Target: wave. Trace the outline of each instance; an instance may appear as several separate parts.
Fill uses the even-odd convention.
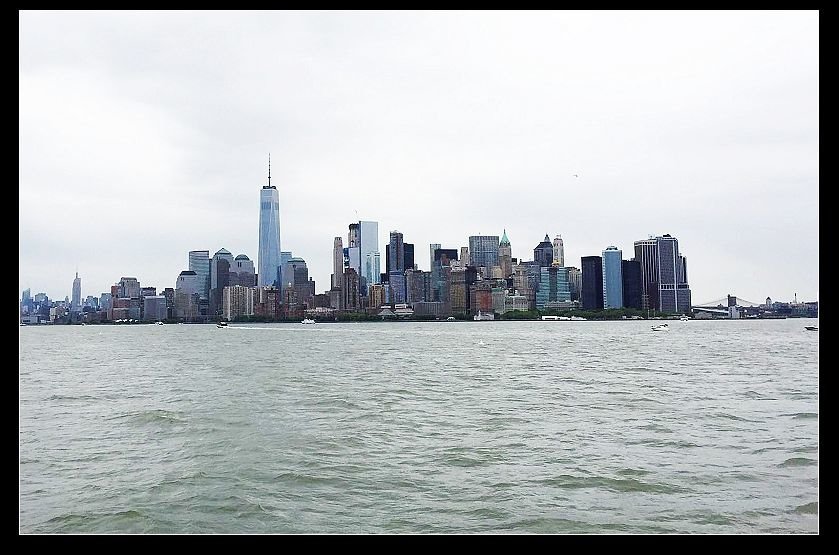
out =
[[[818,514],[818,502],[813,502],[802,505],[796,507],[793,512],[801,514]]]
[[[792,457],[779,464],[778,466],[782,467],[786,467],[809,466],[818,465],[818,461],[816,460],[804,457]]]
[[[633,478],[613,478],[601,476],[585,477],[566,475],[562,475],[552,478],[537,480],[539,484],[562,488],[573,489],[599,488],[619,492],[641,492],[671,494],[685,492],[684,488],[667,484],[646,482]]]

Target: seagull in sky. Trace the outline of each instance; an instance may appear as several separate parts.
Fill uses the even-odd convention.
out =
[[[577,174],[573,174],[574,177],[577,178],[580,176]]]

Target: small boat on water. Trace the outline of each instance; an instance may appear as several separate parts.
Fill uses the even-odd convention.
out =
[[[156,324],[157,325],[163,325],[165,324],[161,321],[157,321]]]
[[[450,316],[446,318],[446,321],[456,321],[456,318],[452,316]]]
[[[217,327],[220,328],[224,328],[228,327],[228,322],[224,321],[221,321],[217,323]]]
[[[805,326],[805,330],[810,331],[818,331],[818,326]]]
[[[664,323],[659,325],[653,326],[651,326],[651,330],[654,331],[669,331],[669,327],[667,323]]]
[[[494,320],[494,313],[483,313],[479,310],[478,312],[473,318],[474,321],[489,321]]]
[[[689,317],[685,315],[683,315],[679,318],[680,320],[681,321],[689,321]]]
[[[306,318],[301,321],[302,324],[315,324],[316,322],[314,319]]]

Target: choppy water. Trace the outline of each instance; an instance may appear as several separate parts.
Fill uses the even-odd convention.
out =
[[[491,322],[253,325],[220,329],[209,325],[20,327],[19,406],[19,526],[23,533],[127,532],[340,533],[721,533],[817,533],[819,486],[818,332],[803,331],[813,320],[675,322],[668,333],[650,332],[650,322]]]

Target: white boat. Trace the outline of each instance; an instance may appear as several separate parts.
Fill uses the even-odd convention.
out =
[[[224,328],[228,327],[228,322],[224,321],[221,321],[217,323],[217,327],[220,328]]]
[[[314,319],[306,318],[301,321],[302,324],[315,324],[316,322]]]
[[[456,321],[456,318],[452,316],[446,318],[446,321]]]
[[[669,327],[667,323],[664,323],[659,325],[653,326],[651,326],[651,330],[654,331],[669,331]]]
[[[479,312],[473,317],[474,321],[487,321],[494,320],[494,313],[482,313],[479,309]]]
[[[163,325],[165,324],[161,321],[157,321],[156,324],[157,325]]]
[[[689,321],[689,317],[685,315],[683,315],[680,317],[680,321]]]

